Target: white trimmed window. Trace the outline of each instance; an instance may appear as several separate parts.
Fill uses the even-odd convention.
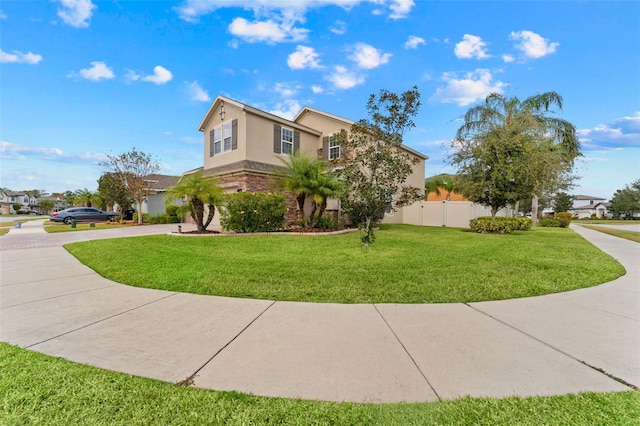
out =
[[[340,153],[341,155],[339,142],[337,137],[331,136],[329,139],[329,148],[328,159],[331,160],[340,159]]]
[[[293,153],[294,145],[294,133],[292,129],[282,128],[281,135],[281,154],[289,154]]]
[[[232,121],[225,122],[221,125],[214,127],[212,137],[213,150],[213,154],[216,155],[233,150],[232,149]]]

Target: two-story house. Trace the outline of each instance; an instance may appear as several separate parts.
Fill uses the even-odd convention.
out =
[[[585,195],[574,195],[572,207],[570,210],[573,214],[574,218],[580,219],[584,218],[588,218],[595,214],[597,218],[601,218],[610,217],[609,206],[611,205],[603,198]]]
[[[38,205],[38,198],[25,192],[4,191],[2,194],[2,214],[15,214],[21,212],[29,212],[35,210]],[[13,205],[19,205],[19,208],[15,209]]]
[[[339,146],[332,136],[342,130],[349,131],[353,121],[305,106],[291,121],[223,96],[217,96],[199,125],[199,129],[204,135],[204,163],[201,169],[206,174],[215,174],[221,177],[225,192],[247,191],[264,192],[273,190],[274,175],[281,169],[287,154],[298,152],[311,156],[329,160],[336,159],[343,155]],[[405,146],[401,147],[421,160],[414,167],[413,172],[406,184],[420,188],[424,188],[424,175],[426,156]],[[385,222],[402,223],[412,223],[409,216],[405,217],[403,208],[385,218]],[[287,196],[288,207],[287,222],[295,221],[297,206],[293,196]],[[339,202],[332,199],[326,210],[339,210]]]

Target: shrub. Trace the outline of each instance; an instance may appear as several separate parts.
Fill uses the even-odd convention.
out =
[[[180,207],[176,205],[170,204],[166,206],[166,214],[169,216],[178,216],[178,211]]]
[[[544,227],[559,227],[561,226],[561,222],[559,221],[560,220],[547,218],[540,221],[539,226]]]
[[[149,221],[149,214],[147,213],[143,213],[142,216],[142,222],[144,223],[148,223]],[[138,222],[138,212],[134,212],[136,213],[133,213],[133,218],[131,219],[135,222]]]
[[[149,216],[148,221],[152,224],[163,224],[178,223],[180,222],[178,217],[176,216],[172,216],[162,213],[164,214],[152,215],[154,216]]]
[[[470,221],[470,227],[472,231],[480,233],[498,233],[502,234],[509,233],[516,230],[524,230],[522,231],[530,230],[532,225],[532,219],[527,218],[507,217],[496,217],[494,221],[488,216],[484,216]]]
[[[555,214],[554,219],[558,220],[560,223],[560,227],[564,228],[569,227],[570,223],[571,223],[572,215],[570,212],[561,212]]]
[[[331,231],[339,230],[344,228],[344,226],[341,222],[336,216],[332,215],[326,215],[319,218],[316,225],[319,228],[324,230]]]
[[[279,230],[283,228],[285,223],[286,203],[284,196],[261,193],[242,192],[225,195],[220,211],[220,222],[223,229],[246,233],[249,232],[271,232]]]

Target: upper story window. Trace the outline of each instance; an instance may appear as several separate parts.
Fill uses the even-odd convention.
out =
[[[29,198],[28,196],[24,196],[23,199],[23,203],[28,204],[29,202]]]
[[[292,154],[296,152],[300,149],[300,131],[284,127],[279,124],[274,124],[273,152],[277,154]]]
[[[237,148],[237,121],[236,119],[229,121],[213,128],[210,132],[210,156],[212,156],[227,152]]]
[[[282,128],[281,139],[281,154],[289,154],[293,153],[293,130],[285,128]]]
[[[333,136],[332,135],[329,139],[329,144],[328,146],[329,150],[328,155],[328,159],[331,160],[339,159],[341,154],[341,152],[339,142],[337,137]]]

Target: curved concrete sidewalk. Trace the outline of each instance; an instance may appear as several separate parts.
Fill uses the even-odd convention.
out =
[[[502,397],[627,390],[640,386],[640,245],[577,226],[573,229],[625,265],[627,275],[597,287],[558,294],[514,300],[465,304],[434,304],[412,305],[382,304],[352,305],[281,302],[203,296],[129,287],[104,279],[69,255],[60,245],[73,241],[175,231],[175,224],[58,234],[28,232],[23,224],[22,232],[12,232],[0,238],[0,340],[26,348],[115,371],[220,390],[233,390],[267,396],[362,402],[431,401],[465,396]]]

